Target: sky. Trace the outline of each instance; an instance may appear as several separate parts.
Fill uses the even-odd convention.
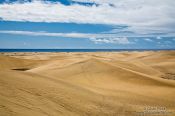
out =
[[[27,49],[175,49],[175,0],[0,0],[0,48]]]

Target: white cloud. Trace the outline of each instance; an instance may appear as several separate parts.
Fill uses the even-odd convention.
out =
[[[153,40],[149,38],[145,38],[144,40],[149,42],[153,42]]]
[[[158,35],[156,39],[160,40],[161,39],[163,38],[159,36]]]
[[[56,33],[40,32],[24,31],[0,31],[0,33],[9,34],[22,35],[37,36],[42,36],[57,37],[75,38],[80,38],[84,39],[82,38],[86,39],[85,38],[90,40],[96,43],[106,43],[121,44],[130,44],[131,42],[125,37],[118,37],[114,34],[98,34],[82,33]]]
[[[133,31],[137,33],[145,34],[154,32],[174,33],[175,19],[175,0],[74,0],[72,1],[87,2],[93,2],[101,5],[98,6],[86,6],[78,4],[74,4],[69,6],[66,6],[60,3],[56,3],[40,1],[34,1],[22,3],[18,2],[9,4],[5,3],[0,5],[0,16],[3,20],[14,21],[20,21],[43,22],[64,22],[68,23],[72,22],[77,23],[103,24],[120,25],[129,25],[129,31]],[[112,4],[115,6],[108,5]]]
[[[128,40],[129,39],[125,37],[122,37],[118,38],[91,38],[89,39],[97,44],[100,43],[106,43],[119,44],[130,44],[132,43]]]
[[[79,38],[94,38],[92,37],[99,38],[106,38],[111,37],[109,38],[113,37],[117,37],[116,36],[115,34],[99,34],[83,33],[53,33],[45,32],[41,31],[41,32],[25,31],[6,31],[0,30],[0,33],[8,34],[23,35],[38,36],[47,36],[60,37],[64,37]]]

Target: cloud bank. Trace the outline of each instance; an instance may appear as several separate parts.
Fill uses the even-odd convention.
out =
[[[118,37],[112,34],[96,34],[80,33],[56,33],[40,32],[24,31],[0,31],[0,33],[7,34],[21,35],[36,36],[42,36],[57,37],[75,38],[88,39],[93,42],[96,43],[105,43],[110,44],[108,43],[113,44],[131,44],[131,43],[128,39],[127,37]]]
[[[156,36],[158,37],[146,36],[119,36],[116,34],[109,34],[91,33],[55,33],[40,31],[42,32],[26,31],[14,31],[0,30],[0,34],[9,34],[18,35],[35,36],[41,36],[54,37],[58,37],[58,40],[61,37],[66,38],[70,38],[75,39],[79,38],[80,39],[87,39],[91,41],[96,44],[108,44],[125,45],[135,45],[139,44],[139,40],[140,41],[146,42],[153,43],[158,46],[163,46],[165,45],[171,47],[171,46],[173,47],[175,40],[173,37],[165,37],[167,36],[162,37]]]
[[[91,5],[93,6],[77,4],[65,5],[58,2],[39,1],[34,0],[31,2],[26,2],[22,3],[18,2],[10,3],[6,3],[0,4],[0,19],[7,21],[21,21],[26,22],[24,21],[35,22],[54,22],[73,23],[77,23],[102,24],[113,25],[114,27],[117,25],[127,25],[128,27],[125,31],[131,31],[137,34],[137,33],[142,34],[157,33],[174,34],[175,32],[174,28],[175,28],[175,0],[73,0],[71,1],[86,3],[86,2],[100,4],[98,5]],[[117,33],[115,30],[112,32]]]

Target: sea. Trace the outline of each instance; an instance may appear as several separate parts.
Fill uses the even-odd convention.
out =
[[[116,52],[131,51],[170,51],[175,50],[175,49],[0,49],[0,52]]]

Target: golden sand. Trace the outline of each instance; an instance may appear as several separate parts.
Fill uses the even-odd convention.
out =
[[[155,114],[158,116],[175,116],[175,51],[163,51],[153,52],[105,52],[83,53],[0,53],[0,116],[141,116],[145,112],[144,116],[151,116]]]

